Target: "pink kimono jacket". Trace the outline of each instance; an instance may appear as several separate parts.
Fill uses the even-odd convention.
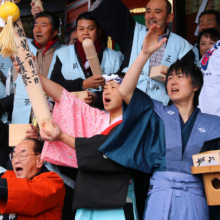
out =
[[[97,134],[99,134],[109,126],[110,117],[108,113],[92,107],[82,101],[71,95],[64,89],[60,102],[55,104],[55,107],[53,113],[53,119],[60,127],[63,131],[71,136],[76,137],[91,137]],[[45,142],[44,147],[42,153],[42,159],[49,162],[57,165],[68,166],[72,167],[77,168],[77,160],[75,150],[69,147],[65,144],[61,142]],[[120,116],[111,123],[112,124],[122,119],[122,116]]]

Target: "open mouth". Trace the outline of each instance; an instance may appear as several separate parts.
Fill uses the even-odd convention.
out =
[[[154,21],[147,21],[151,24],[156,24],[158,22]]]
[[[17,175],[18,173],[18,175],[22,173],[23,169],[24,168],[18,167],[15,168]]]
[[[108,98],[106,98],[104,99],[106,103],[109,103],[111,100]]]
[[[174,88],[170,90],[172,91],[170,92],[175,93],[179,91],[179,90],[175,88]]]

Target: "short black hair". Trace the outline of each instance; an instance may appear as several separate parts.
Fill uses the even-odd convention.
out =
[[[166,2],[167,15],[168,15],[172,13],[172,6],[169,0],[165,0]]]
[[[35,154],[41,154],[43,149],[43,143],[40,141],[36,139],[32,138],[26,138],[22,141],[32,141],[34,143],[33,150]]]
[[[52,12],[47,11],[43,11],[39,13],[36,15],[35,22],[37,18],[44,17],[48,18],[51,25],[52,25],[53,29],[54,30],[52,31],[57,30],[59,31],[60,23],[60,21],[57,15]],[[57,37],[56,35],[55,39]]]
[[[220,12],[213,10],[205,10],[207,11],[204,11],[200,14],[199,19],[200,22],[200,18],[204,15],[208,15],[206,14],[211,15],[211,14],[215,15],[215,20],[217,23],[219,27],[220,23]]]
[[[96,26],[98,30],[101,28],[100,24],[98,22],[91,12],[84,12],[80,14],[76,20],[76,30],[78,26],[78,21],[81,20],[90,20],[94,21]]]
[[[219,40],[220,40],[220,31],[218,29],[212,28],[208,28],[210,29],[204,29],[199,33],[198,38],[197,44],[199,49],[199,55],[200,53],[200,43],[202,36],[206,36],[204,37],[209,38],[213,41],[216,42]]]
[[[201,37],[204,36],[211,39],[213,41],[218,42],[216,41],[220,40],[220,31],[218,29],[212,28],[208,28],[210,29],[204,29],[199,33],[198,38],[198,46],[201,40]]]
[[[186,77],[190,77],[192,82],[192,85],[195,87],[199,87],[199,88],[195,93],[193,102],[194,106],[194,107],[198,106],[199,101],[199,97],[203,84],[203,75],[200,69],[193,63],[188,60],[178,60],[170,66],[167,73],[165,83],[166,92],[167,92],[167,88],[168,78],[173,72],[178,73],[180,70]]]

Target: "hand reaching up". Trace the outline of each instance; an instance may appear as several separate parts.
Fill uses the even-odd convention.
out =
[[[31,12],[35,20],[36,15],[41,12],[42,12],[42,10],[40,6],[36,5],[35,6],[35,1],[33,1],[30,3],[31,7]],[[44,3],[42,2],[41,2],[42,4]]]
[[[151,26],[147,34],[144,39],[143,44],[142,53],[149,56],[160,48],[167,40],[167,38],[162,39],[159,43],[159,26],[158,26],[155,24]]]
[[[159,31],[159,26],[156,26],[155,24],[150,27],[150,28],[147,34],[144,39],[143,43],[143,47],[141,52],[131,66],[125,75],[125,76],[120,86],[119,91],[120,94],[122,98],[126,103],[127,105],[129,104],[138,81],[140,75],[142,71],[145,64],[152,54],[154,52],[160,48],[167,40],[166,38],[162,39],[159,43],[159,34],[158,29]]]

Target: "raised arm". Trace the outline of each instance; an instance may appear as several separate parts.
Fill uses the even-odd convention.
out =
[[[158,42],[158,38],[159,34],[158,35],[158,30],[159,26],[153,25],[144,39],[143,43],[143,47],[141,52],[135,61],[129,69],[126,74],[119,88],[119,91],[123,99],[126,103],[127,104],[129,104],[138,81],[139,77],[144,66],[147,61],[153,52],[154,52],[160,48],[167,39],[166,38]]]
[[[40,74],[38,74],[42,85],[43,89],[46,93],[48,95],[54,99],[54,101],[59,102],[60,102],[61,96],[62,96],[63,88],[63,87],[56,83],[51,80],[47,79],[47,78]]]
[[[62,94],[63,91],[63,87],[56,83],[48,79],[39,73],[38,74],[38,75],[40,79],[43,89],[47,94],[48,95],[54,99],[54,101],[59,102],[60,102],[60,101]],[[20,68],[17,62],[15,62],[13,63],[17,72],[20,73]]]

